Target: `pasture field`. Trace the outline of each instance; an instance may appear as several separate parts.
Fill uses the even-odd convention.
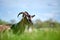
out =
[[[35,29],[31,32],[29,32],[27,31],[19,35],[11,33],[13,32],[11,31],[5,31],[3,34],[1,31],[0,36],[0,40],[60,40],[60,29],[56,28],[58,29],[54,28],[55,29],[51,28],[42,28],[40,29]]]

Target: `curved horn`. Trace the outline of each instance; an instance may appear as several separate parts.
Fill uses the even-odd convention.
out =
[[[17,16],[17,17],[21,14],[23,14],[23,12],[20,12]]]
[[[25,12],[28,16],[29,13],[26,11]]]

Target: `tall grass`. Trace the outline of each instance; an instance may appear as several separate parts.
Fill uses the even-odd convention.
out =
[[[51,29],[48,31],[42,30],[38,30],[37,28],[37,31],[34,31],[30,33],[31,32],[24,32],[24,33],[20,35],[15,34],[14,35],[12,31],[6,31],[3,33],[2,31],[0,34],[0,40],[60,40],[60,30],[55,30],[57,29],[51,30]]]

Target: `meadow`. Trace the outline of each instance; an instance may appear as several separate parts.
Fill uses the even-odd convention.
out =
[[[60,40],[60,29],[58,28],[46,28],[48,29],[44,28],[40,28],[42,29],[35,29],[31,32],[25,31],[27,32],[22,33],[21,35],[15,34],[12,33],[12,31],[8,31],[2,32],[0,34],[0,40]]]
[[[41,20],[36,20],[38,21],[35,21],[34,26],[35,30],[34,28],[32,32],[26,31],[24,33],[20,34],[15,34],[11,31],[13,30],[7,30],[3,32],[0,32],[0,40],[60,40],[60,23],[58,22],[54,22],[52,27],[51,24],[50,20],[43,22],[39,21]],[[9,24],[7,22],[0,20],[0,25],[6,24],[4,25]]]

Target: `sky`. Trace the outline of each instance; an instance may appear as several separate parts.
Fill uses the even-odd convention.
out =
[[[60,0],[0,0],[0,19],[10,22],[10,20],[16,19],[14,20],[18,21],[21,20],[22,17],[21,16],[17,18],[18,13],[23,11],[27,11],[30,15],[35,15],[35,17],[31,20],[35,21],[33,20],[40,19],[41,21],[45,21],[51,18],[58,21],[59,23],[60,21]]]

